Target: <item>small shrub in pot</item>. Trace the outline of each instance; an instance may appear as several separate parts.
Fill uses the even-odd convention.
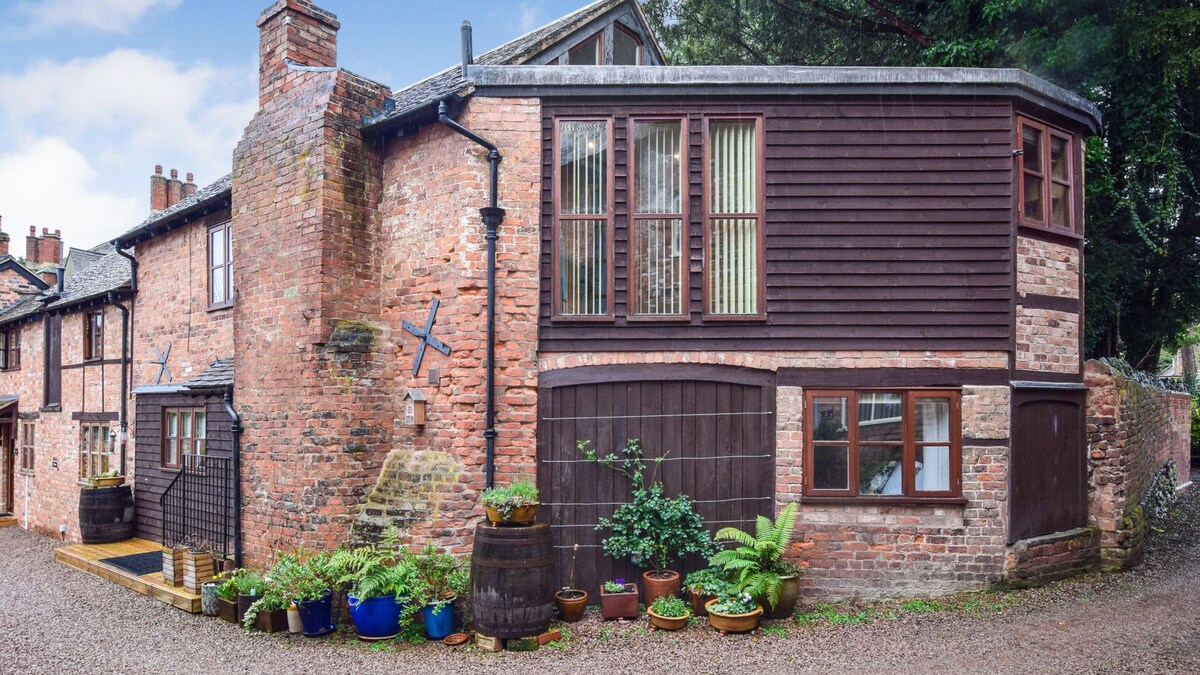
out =
[[[505,524],[522,525],[532,523],[536,518],[539,495],[537,488],[530,481],[517,481],[506,486],[489,488],[483,493],[482,501],[486,508],[489,521],[496,524]]]
[[[651,606],[647,609],[651,624],[654,628],[671,631],[682,629],[686,626],[691,613],[687,603],[675,596],[664,595],[657,598]]]

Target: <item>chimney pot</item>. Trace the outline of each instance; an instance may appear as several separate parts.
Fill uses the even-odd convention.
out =
[[[163,170],[163,168],[161,164],[157,164],[156,166],[155,164],[155,174],[160,175],[162,174]]]
[[[42,231],[43,235],[45,235],[49,233],[48,227],[43,227]]]
[[[166,181],[166,207],[169,208],[175,205],[180,199],[182,195],[182,183],[178,178],[178,171],[172,168],[171,173],[171,178]]]
[[[31,225],[29,229],[30,229],[30,235],[36,236],[36,227],[32,225]]]
[[[194,181],[194,177],[193,173],[189,172],[186,175],[186,182],[189,183],[193,183]]]
[[[155,172],[151,177],[151,209],[152,213],[157,213],[167,208],[167,179],[162,173],[162,165],[155,165]]]
[[[473,31],[471,23],[464,19],[461,28],[461,45],[462,53],[461,62],[465,73],[466,67],[474,64],[473,55]]]
[[[172,168],[170,171],[170,175],[171,179],[178,179],[178,173],[177,169]]]

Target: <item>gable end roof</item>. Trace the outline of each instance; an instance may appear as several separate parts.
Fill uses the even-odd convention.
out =
[[[183,223],[186,217],[199,212],[204,212],[232,196],[232,174],[228,174],[220,179],[200,189],[189,197],[181,200],[169,208],[153,214],[139,225],[116,238],[114,242],[125,250],[145,240],[169,230]]]

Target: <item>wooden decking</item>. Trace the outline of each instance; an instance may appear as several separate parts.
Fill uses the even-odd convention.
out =
[[[200,596],[180,587],[174,587],[164,583],[161,571],[136,577],[130,572],[99,562],[107,558],[161,550],[161,545],[139,538],[135,538],[124,542],[99,545],[71,545],[55,549],[55,559],[62,564],[85,571],[155,599],[192,613],[200,613]]]
[[[17,525],[17,520],[15,517],[8,515],[0,515],[0,528],[3,528]]]

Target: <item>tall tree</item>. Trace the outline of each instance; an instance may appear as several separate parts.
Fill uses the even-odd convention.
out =
[[[1138,368],[1155,369],[1163,350],[1173,350],[1183,342],[1188,329],[1200,321],[1200,0],[775,0],[644,0],[645,9],[675,63],[1018,67],[1038,75],[1095,101],[1104,115],[1102,134],[1088,143],[1086,221],[1087,346],[1090,356],[1123,355]]]

